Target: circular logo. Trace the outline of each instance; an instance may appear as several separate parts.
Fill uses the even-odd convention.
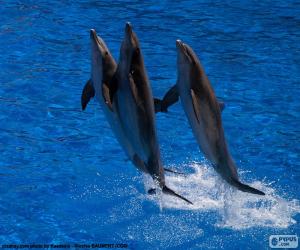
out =
[[[273,246],[276,246],[278,243],[278,239],[274,237],[275,238],[272,238],[271,242]]]

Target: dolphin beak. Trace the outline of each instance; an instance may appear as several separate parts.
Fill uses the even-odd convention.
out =
[[[176,45],[177,47],[181,45],[182,43],[182,41],[178,39],[176,41]]]
[[[176,40],[177,56],[177,58],[178,62],[182,62],[181,63],[185,62],[186,59],[190,60],[188,61],[192,60],[192,59],[189,53],[188,54],[188,49],[186,45],[187,44],[185,44],[180,40]]]
[[[95,30],[93,29],[91,29],[90,32],[90,38],[96,41],[97,41],[97,35]]]
[[[176,45],[178,53],[182,54],[186,54],[186,49],[184,43],[180,40],[176,40]]]
[[[94,44],[94,45],[98,46],[98,48],[102,51],[105,47],[101,38],[97,36],[97,34],[95,30],[93,29],[91,29],[90,32],[90,38]]]
[[[176,40],[176,45],[177,49],[181,50],[182,52],[184,49],[184,43],[180,40]]]
[[[90,32],[90,38],[94,44],[100,46],[101,48],[101,43],[98,38],[96,31],[93,29],[91,29]]]
[[[133,30],[131,25],[128,21],[125,26],[125,40],[127,44],[132,44]]]
[[[125,33],[127,34],[131,34],[132,32],[132,26],[130,22],[127,22],[125,26]]]

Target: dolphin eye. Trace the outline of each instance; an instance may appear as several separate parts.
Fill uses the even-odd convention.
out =
[[[107,50],[105,53],[106,57],[108,54]]]

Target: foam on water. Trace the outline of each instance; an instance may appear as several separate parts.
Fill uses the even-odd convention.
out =
[[[231,187],[220,178],[211,167],[204,164],[194,163],[190,166],[194,169],[194,173],[185,175],[168,174],[166,177],[166,182],[168,186],[180,194],[191,200],[194,204],[190,205],[181,200],[168,195],[163,195],[159,198],[152,196],[148,199],[155,200],[158,204],[164,208],[168,208],[190,210],[214,211],[218,213],[220,218],[215,225],[222,228],[243,229],[254,227],[263,227],[286,228],[293,224],[298,223],[292,218],[298,213],[300,213],[300,205],[299,200],[281,197],[277,194],[275,189],[268,184],[261,181],[256,181],[251,183],[247,182],[246,183],[266,193],[265,197],[242,192]],[[146,190],[152,185],[150,179],[144,177],[144,181]]]

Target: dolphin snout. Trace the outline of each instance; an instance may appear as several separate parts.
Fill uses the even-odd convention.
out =
[[[126,34],[130,34],[132,31],[132,26],[130,22],[126,22],[125,28],[125,32]]]
[[[181,40],[177,39],[179,40],[176,40],[176,46],[178,50],[183,51],[185,50],[185,48],[184,44]]]
[[[176,42],[176,46],[179,47],[183,44],[181,40],[177,39]]]
[[[90,32],[90,37],[91,39],[95,39],[97,35],[95,29],[91,29]]]
[[[131,22],[127,22],[125,26],[125,34],[124,41],[126,45],[127,43],[127,46],[131,45],[132,47],[132,45],[134,34],[132,26],[130,23]]]

